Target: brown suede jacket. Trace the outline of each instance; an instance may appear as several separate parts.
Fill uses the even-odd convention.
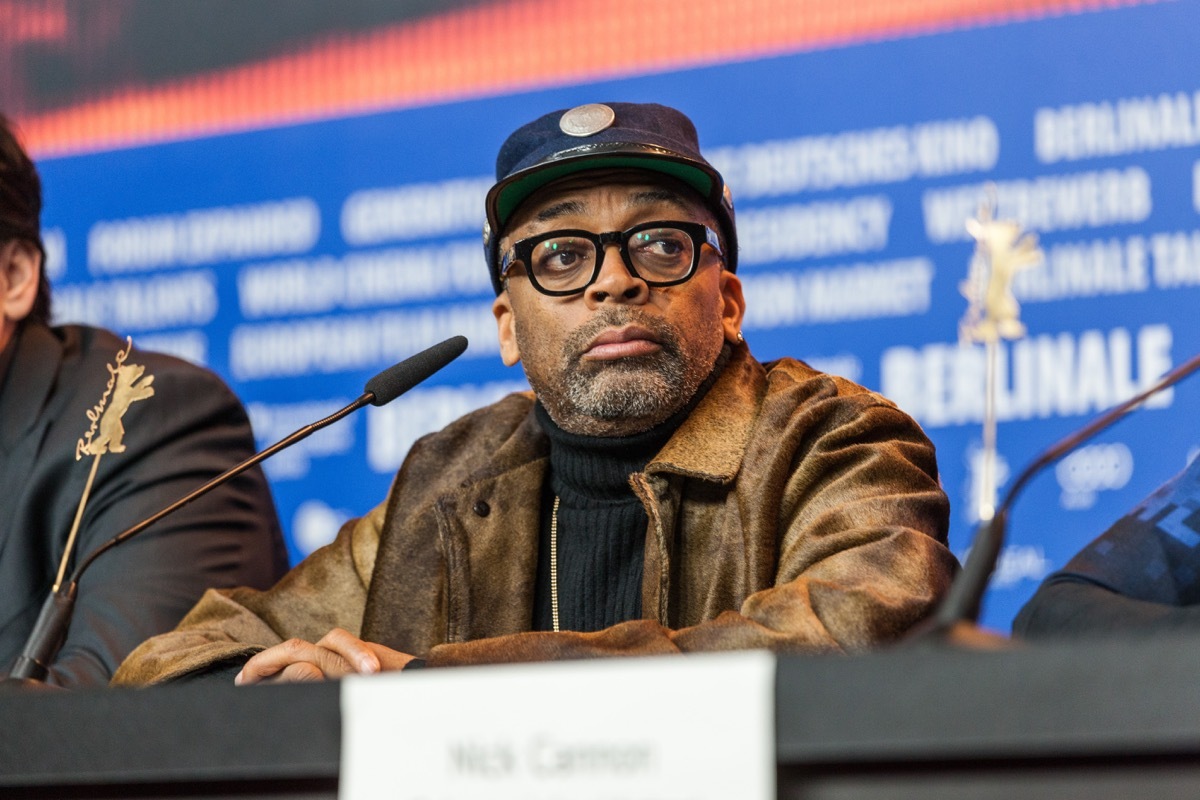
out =
[[[791,359],[760,365],[739,345],[715,385],[661,451],[630,483],[648,512],[642,606],[646,617],[593,633],[530,632],[538,546],[540,495],[548,462],[548,442],[532,415],[533,395],[516,393],[417,442],[399,472],[386,502],[359,520],[347,523],[332,544],[314,553],[270,590],[210,590],[175,631],[146,641],[124,662],[113,682],[135,684],[169,680],[295,637],[315,642],[334,626],[427,660],[430,666],[753,648],[853,652],[896,638],[930,612],[947,587],[958,564],[945,545],[949,502],[938,484],[934,448],[914,421],[881,396]]]

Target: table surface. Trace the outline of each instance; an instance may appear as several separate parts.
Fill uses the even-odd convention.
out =
[[[776,718],[780,797],[961,797],[970,796],[1123,797],[1134,791],[1200,793],[1200,637],[1148,637],[1018,646],[1003,651],[981,652],[938,646],[888,650],[858,657],[780,655],[777,671]],[[341,734],[338,683],[241,688],[202,682],[153,688],[61,692],[0,688],[0,792],[18,790],[25,797],[335,797]],[[462,667],[461,680],[486,679]]]

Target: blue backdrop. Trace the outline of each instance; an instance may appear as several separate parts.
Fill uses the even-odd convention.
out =
[[[601,100],[659,101],[681,108],[696,121],[703,147],[731,183],[737,208],[748,309],[747,340],[761,360],[790,354],[883,391],[920,420],[937,445],[943,482],[954,504],[951,545],[960,556],[970,543],[983,403],[982,352],[957,345],[958,324],[967,307],[960,290],[974,246],[964,226],[993,183],[1000,213],[1038,233],[1047,263],[1018,279],[1028,338],[1002,348],[1000,478],[1007,479],[1047,445],[1200,350],[1200,331],[1190,321],[1200,284],[1200,89],[1194,56],[1198,5],[1167,3],[462,102],[42,162],[47,198],[44,219],[59,321],[87,320],[133,335],[139,346],[178,352],[218,370],[245,401],[263,446],[357,396],[366,378],[402,357],[459,332],[472,340],[466,356],[399,401],[342,423],[268,463],[294,561],[331,538],[339,523],[380,503],[410,442],[463,413],[525,384],[519,369],[505,369],[498,357],[480,241],[481,203],[499,144],[510,130],[548,110]],[[1040,580],[1150,490],[1183,467],[1197,448],[1197,388],[1184,384],[1034,481],[1013,515],[1011,537],[987,600],[984,622],[1003,629]]]

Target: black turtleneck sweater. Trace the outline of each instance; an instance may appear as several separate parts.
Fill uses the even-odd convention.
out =
[[[713,383],[729,357],[726,347],[714,370],[687,406],[667,421],[643,433],[625,437],[590,437],[570,433],[557,426],[539,402],[535,407],[535,416],[551,442],[548,488],[542,495],[538,570],[535,590],[533,630],[552,630],[550,531],[555,496],[560,499],[557,517],[557,571],[560,630],[593,631],[642,616],[641,597],[645,540],[649,517],[629,484],[630,475],[642,471],[680,426]]]

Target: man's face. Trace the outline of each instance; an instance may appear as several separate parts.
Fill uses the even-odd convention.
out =
[[[555,422],[566,430],[584,435],[617,436],[641,432],[661,423],[688,403],[712,369],[725,341],[736,342],[744,309],[739,281],[723,269],[719,255],[709,246],[704,247],[695,273],[686,283],[653,288],[629,272],[615,245],[607,247],[598,278],[581,293],[564,297],[544,296],[533,287],[522,264],[510,269],[506,287],[494,303],[503,360],[510,366],[521,360],[530,384]],[[582,229],[598,233],[625,230],[639,223],[657,220],[700,222],[717,229],[716,221],[697,196],[680,183],[639,171],[595,171],[558,181],[537,192],[518,209],[499,244],[502,253],[516,240],[559,229]]]
[[[12,239],[0,242],[0,351],[6,346],[16,331],[18,323],[30,314],[36,298],[41,266],[41,256],[35,244],[23,239]]]

